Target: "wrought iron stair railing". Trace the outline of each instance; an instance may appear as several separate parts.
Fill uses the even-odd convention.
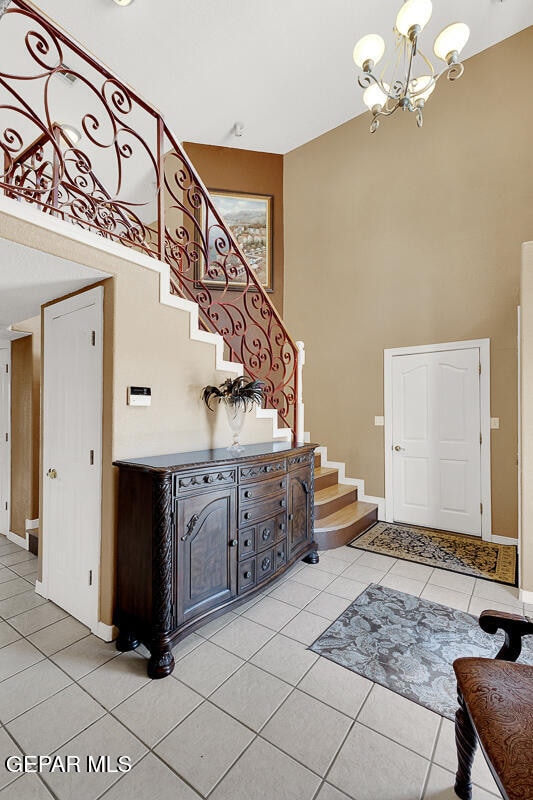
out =
[[[169,264],[172,291],[198,303],[201,324],[224,337],[231,359],[242,364],[246,373],[265,382],[265,405],[276,410],[282,423],[296,435],[298,428],[298,348],[231,232],[214,205],[203,182],[159,112],[115,76],[27,0],[13,0],[0,20],[0,148],[4,165],[0,173],[0,190],[8,197],[20,199],[50,214]]]

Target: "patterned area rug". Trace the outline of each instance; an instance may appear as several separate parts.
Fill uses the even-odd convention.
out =
[[[415,527],[393,523],[378,522],[370,529],[351,542],[349,546],[402,559],[511,585],[517,586],[517,548],[513,545],[503,545],[486,542],[466,535]]]
[[[453,719],[457,708],[456,685],[452,664],[456,658],[464,656],[494,657],[503,643],[503,633],[491,635],[481,631],[476,616],[372,583],[315,642],[309,649],[449,719]],[[520,662],[533,664],[533,636],[524,638]]]

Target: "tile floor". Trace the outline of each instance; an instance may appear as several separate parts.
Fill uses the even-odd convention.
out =
[[[453,800],[455,753],[453,723],[309,651],[307,647],[371,581],[478,614],[485,607],[524,611],[513,588],[345,547],[321,555],[319,566],[296,565],[282,580],[257,597],[187,637],[175,647],[176,666],[172,676],[156,682],[146,676],[146,652],[118,653],[113,644],[96,639],[84,626],[35,593],[36,559],[0,536],[0,791],[0,800],[97,800],[199,800]],[[9,773],[5,767],[6,756],[21,755],[77,755],[82,758],[80,772]],[[500,796],[481,755],[477,755],[474,770],[474,800],[492,800]],[[110,755],[110,767],[116,770],[118,756],[129,756],[134,767],[128,772],[86,772],[86,756]]]

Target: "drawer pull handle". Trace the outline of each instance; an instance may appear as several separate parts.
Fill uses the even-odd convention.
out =
[[[288,516],[289,521],[290,520],[293,520],[294,515],[291,512]]]
[[[272,471],[273,467],[271,465],[267,465],[265,469],[266,472],[269,473]]]
[[[282,551],[278,551],[277,555],[280,560],[284,560],[285,558],[285,553]]]
[[[246,571],[244,574],[244,578],[246,579],[250,579],[251,577],[251,573],[250,571]]]
[[[283,481],[281,481],[279,485],[280,487],[281,488],[285,488],[285,482]]]
[[[230,546],[232,547],[236,547],[238,544],[238,540],[236,539],[234,539],[230,541]]]
[[[282,522],[280,522],[278,528],[279,526],[279,530],[283,531],[285,528],[285,524]]]
[[[244,542],[244,546],[246,547],[250,547],[252,544],[252,543],[251,539],[246,539]]]
[[[270,537],[270,533],[269,529],[263,529],[262,533],[262,537],[263,541],[267,541]]]
[[[250,512],[245,512],[244,515],[244,519],[246,520],[250,519],[251,515]]]
[[[279,507],[285,508],[286,506],[286,502],[283,498],[283,500],[281,500],[279,504],[281,506]]]
[[[199,515],[195,514],[190,518],[186,528],[186,533],[181,537],[181,541],[185,542],[192,534],[197,523],[199,519]]]
[[[262,570],[265,571],[269,569],[271,564],[271,562],[270,558],[264,558],[262,562]]]
[[[252,493],[251,490],[246,490],[244,493],[244,497],[246,498],[250,498],[252,497]]]

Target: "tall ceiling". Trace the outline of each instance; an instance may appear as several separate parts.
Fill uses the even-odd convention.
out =
[[[120,7],[110,0],[34,0],[37,5],[161,111],[180,140],[278,153],[286,153],[365,111],[351,54],[355,43],[365,32],[381,33],[392,50],[392,27],[402,0],[134,0],[129,7]],[[431,57],[434,38],[449,22],[464,21],[471,27],[471,36],[463,54],[464,60],[533,24],[533,0],[433,0],[433,17],[422,35],[421,47]],[[236,121],[244,124],[244,136],[236,137],[231,131]]]

